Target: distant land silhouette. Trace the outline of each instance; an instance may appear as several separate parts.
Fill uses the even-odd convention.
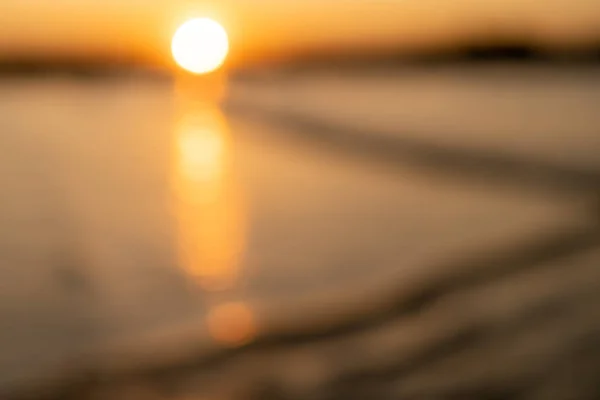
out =
[[[247,71],[256,71],[262,68],[279,70],[288,72],[335,68],[348,69],[389,68],[400,67],[404,65],[429,65],[455,63],[475,63],[505,61],[511,61],[527,63],[551,63],[600,64],[600,39],[593,44],[576,49],[557,50],[543,49],[522,40],[492,39],[485,38],[442,48],[435,48],[412,53],[404,49],[385,49],[368,51],[360,50],[334,49],[308,50],[283,57],[267,58],[247,62],[230,69],[235,73],[243,74]],[[25,56],[6,56],[0,56],[0,75],[32,75],[63,74],[82,77],[121,75],[134,72],[160,76],[166,74],[166,67],[133,56],[116,58],[86,56],[57,57],[29,55]]]
[[[472,42],[441,49],[409,53],[400,49],[396,50],[373,51],[368,54],[348,51],[336,53],[329,51],[309,52],[273,62],[256,63],[260,66],[274,66],[292,70],[300,70],[316,68],[341,68],[360,69],[379,66],[384,67],[392,67],[406,65],[417,65],[459,63],[479,63],[505,61],[510,61],[528,63],[555,63],[592,64],[600,63],[600,39],[597,44],[583,48],[558,51],[546,50],[522,41]]]
[[[133,73],[137,74],[144,73],[142,74],[159,75],[164,74],[164,70],[147,61],[139,59],[133,57],[129,58],[85,57],[74,56],[68,57],[63,56],[57,57],[33,55],[25,56],[17,55],[19,56],[8,56],[0,57],[0,75],[11,76],[18,76],[65,75],[76,77],[86,78],[112,76],[120,76]]]

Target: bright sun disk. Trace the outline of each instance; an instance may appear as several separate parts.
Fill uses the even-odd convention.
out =
[[[206,18],[196,18],[188,21],[181,25],[173,36],[171,48],[173,56],[178,65],[191,72],[198,74],[202,74],[211,72],[219,68],[224,62],[229,50],[228,36],[225,30],[220,24],[213,20]]]

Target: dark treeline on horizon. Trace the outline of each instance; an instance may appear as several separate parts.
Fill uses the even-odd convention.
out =
[[[474,63],[504,61],[511,61],[527,63],[556,63],[595,64],[600,63],[600,39],[596,45],[570,51],[546,51],[522,41],[487,42],[473,43],[428,51],[408,53],[402,49],[365,52],[361,51],[309,51],[284,58],[277,58],[254,61],[234,69],[235,71],[254,70],[262,68],[294,71],[335,68],[362,69],[376,67],[400,67],[404,65],[420,65],[456,63]],[[84,77],[89,76],[118,74],[127,73],[127,71],[148,69],[153,64],[135,57],[124,58],[92,57],[54,57],[33,55],[28,57],[16,56],[0,56],[0,75],[35,75],[60,73]]]

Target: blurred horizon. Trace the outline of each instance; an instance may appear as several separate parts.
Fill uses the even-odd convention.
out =
[[[226,66],[238,67],[258,62],[360,54],[376,56],[389,53],[411,56],[460,50],[463,46],[508,46],[527,47],[545,54],[597,53],[600,46],[600,0],[554,0],[543,2],[504,0],[457,0],[453,1],[431,0],[343,1],[289,0],[283,1],[263,0],[251,2],[236,0],[190,2],[186,1],[92,0],[83,1],[57,0],[50,2],[23,2],[19,0],[0,0],[0,64],[47,62],[67,63],[136,64],[166,68],[174,68],[170,53],[170,39],[178,25],[190,18],[204,16],[214,18],[224,25],[230,36],[231,52]]]

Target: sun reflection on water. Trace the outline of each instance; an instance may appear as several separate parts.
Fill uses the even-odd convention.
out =
[[[178,122],[175,141],[176,161],[176,170],[174,181],[180,248],[181,263],[205,290],[220,290],[230,288],[235,285],[243,246],[243,215],[240,198],[232,175],[231,154],[231,140],[225,119],[218,107],[205,105],[192,108],[182,116]]]
[[[240,268],[244,247],[245,222],[242,200],[234,175],[232,142],[226,118],[215,104],[187,100],[179,103],[179,116],[177,120],[174,141],[174,160],[173,189],[175,201],[174,208],[178,224],[179,260],[184,269],[205,292],[207,303],[211,304],[206,321],[209,332],[218,343],[227,346],[239,346],[247,343],[256,337],[257,327],[252,309],[243,302],[223,301],[230,295],[235,295],[240,285]],[[219,297],[219,302],[212,297]]]

